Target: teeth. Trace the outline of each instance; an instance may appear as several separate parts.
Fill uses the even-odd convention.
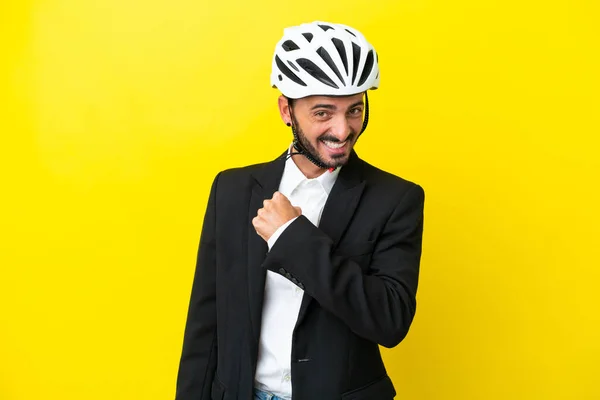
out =
[[[347,141],[341,142],[335,142],[323,140],[322,142],[328,147],[334,149],[338,149],[344,146],[346,142]]]

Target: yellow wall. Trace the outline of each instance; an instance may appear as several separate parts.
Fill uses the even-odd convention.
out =
[[[417,317],[407,340],[384,355],[401,399],[600,399],[599,241],[600,171],[599,5],[595,0],[331,1],[324,0],[240,2],[177,0],[3,0],[0,6],[0,210],[0,400],[43,399],[172,399],[198,238],[210,183],[218,170],[274,158],[290,141],[289,131],[278,119],[275,91],[268,86],[271,53],[285,26],[318,19],[350,24],[363,31],[380,51],[382,89],[372,93],[372,122],[357,148],[362,158],[423,185],[427,193],[425,241]]]

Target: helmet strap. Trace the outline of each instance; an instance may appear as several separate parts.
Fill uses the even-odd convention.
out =
[[[364,92],[365,98],[365,113],[362,127],[360,132],[357,138],[366,130],[368,124],[369,118],[369,107],[368,96],[367,91]]]
[[[291,128],[293,135],[293,147],[296,151],[296,153],[290,152],[288,158],[294,155],[301,155],[305,156],[308,160],[318,167],[322,169],[330,168],[318,160],[308,151],[305,148],[301,143],[298,136],[297,131],[296,124],[296,120],[293,114],[292,106],[288,102],[288,106],[290,114],[291,124]]]

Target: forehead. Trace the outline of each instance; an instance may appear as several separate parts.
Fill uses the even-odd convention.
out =
[[[362,101],[363,96],[362,92],[358,94],[349,96],[310,96],[305,98],[299,99],[296,102],[310,108],[317,105],[327,105],[334,106],[337,108],[345,108],[352,105]]]

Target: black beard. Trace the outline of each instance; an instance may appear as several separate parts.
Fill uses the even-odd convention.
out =
[[[343,166],[348,162],[343,160],[344,155],[335,156],[332,158],[342,158],[341,160],[330,163],[325,162],[319,154],[317,150],[310,142],[305,136],[296,119],[295,116],[292,116],[294,127],[299,143],[306,153],[307,153],[315,160],[327,168],[337,168]],[[326,135],[316,140],[326,140],[334,142],[340,142],[337,138],[330,136]],[[352,132],[347,139],[350,143],[354,137],[354,132]]]

